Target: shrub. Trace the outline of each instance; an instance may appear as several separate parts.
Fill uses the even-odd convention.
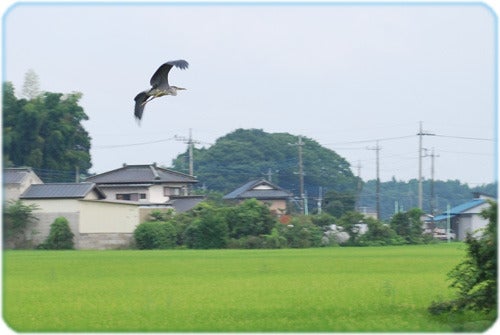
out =
[[[4,243],[9,239],[16,239],[22,235],[26,227],[30,222],[34,222],[38,219],[33,215],[33,211],[38,209],[37,204],[25,205],[22,201],[18,200],[16,201],[10,201],[6,204],[4,204],[3,213],[3,233]]]
[[[292,218],[289,225],[282,225],[280,228],[280,235],[284,237],[287,241],[287,245],[292,248],[301,248],[316,247],[321,246],[323,233],[321,229],[312,223],[311,222],[309,216],[298,216]]]
[[[249,199],[242,202],[242,203],[227,210],[225,215],[229,230],[229,237],[237,239],[246,236],[259,236],[263,234],[269,234],[276,223],[276,219],[271,213],[268,206],[254,199]]]
[[[452,282],[450,286],[458,290],[456,298],[450,301],[440,302],[433,302],[428,310],[433,314],[440,314],[446,312],[461,312],[465,310],[469,310],[482,311],[488,313],[493,311],[496,315],[497,305],[497,203],[491,200],[489,209],[484,210],[481,214],[484,218],[490,220],[482,235],[483,236],[475,238],[469,233],[466,239],[467,249],[467,255],[464,261],[456,266],[448,275]]]
[[[210,213],[205,213],[202,218],[195,219],[187,228],[185,234],[185,243],[189,248],[198,249],[218,249],[227,247],[228,239],[228,227],[225,221],[221,216],[214,212]]]
[[[287,245],[287,241],[285,237],[281,236],[280,235],[278,230],[276,227],[272,229],[270,234],[268,235],[264,235],[265,241],[265,248],[274,249],[281,248],[285,248]]]
[[[177,236],[176,229],[170,222],[152,221],[150,222],[145,222],[138,225],[134,232],[134,237],[136,244],[139,249],[167,249],[176,247]]]
[[[74,244],[73,239],[74,235],[70,229],[68,220],[64,217],[57,217],[51,225],[49,234],[47,238],[38,248],[41,249],[59,250],[68,249],[74,249]]]

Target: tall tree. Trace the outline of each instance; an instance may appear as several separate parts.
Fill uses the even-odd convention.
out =
[[[29,100],[15,98],[13,86],[9,83],[4,83],[3,87],[4,97],[3,105],[4,117],[3,135],[6,140],[3,144],[4,154],[4,159],[11,164],[17,166],[29,166],[39,170],[50,170],[56,172],[67,171],[74,171],[78,167],[81,173],[87,173],[91,166],[90,147],[90,137],[80,122],[89,120],[82,107],[77,104],[81,98],[81,93],[74,93],[66,94],[45,92]],[[43,178],[45,182],[68,181],[74,179],[74,175],[59,174]]]
[[[24,80],[22,92],[22,96],[27,99],[30,100],[35,98],[41,94],[40,87],[39,78],[35,71],[33,69],[29,69],[25,75]]]

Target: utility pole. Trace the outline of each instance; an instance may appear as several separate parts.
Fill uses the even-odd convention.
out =
[[[319,189],[317,202],[318,214],[321,214],[322,212],[322,188],[320,185]]]
[[[423,140],[422,140],[424,135],[428,135],[432,136],[436,134],[425,132],[423,131],[422,126],[422,121],[420,121],[419,125],[419,133],[416,134],[419,136],[419,144],[418,155],[419,159],[418,184],[418,208],[422,209],[423,207],[423,196],[422,175],[422,167],[423,149],[422,144]]]
[[[380,219],[381,215],[380,208],[380,184],[379,165],[380,167],[379,158],[379,153],[381,149],[379,145],[379,141],[377,139],[375,147],[369,147],[366,149],[371,150],[375,150],[376,152],[376,209],[377,219]]]
[[[271,168],[268,168],[268,172],[266,173],[264,173],[262,174],[267,176],[267,180],[270,182],[272,182],[272,175],[273,173]]]
[[[299,170],[298,175],[299,173],[299,182],[300,196],[303,207],[304,214],[305,213],[307,213],[307,209],[304,207],[307,205],[305,201],[304,188],[304,176],[303,167],[302,150],[302,146],[304,146],[304,144],[302,141],[302,137],[298,135],[298,142],[293,144],[289,143],[289,145],[297,146],[298,148]]]
[[[185,137],[176,135],[174,137],[176,140],[181,141],[188,144],[189,165],[189,175],[194,176],[194,163],[193,152],[194,144],[197,143],[201,143],[198,141],[196,141],[192,139],[192,130],[190,127],[189,132],[189,138],[186,139]]]
[[[434,215],[435,207],[435,201],[434,186],[434,182],[435,162],[435,157],[439,157],[439,155],[436,155],[434,151],[434,148],[432,148],[430,158],[431,156],[431,190],[430,209],[430,214],[433,215]]]
[[[361,170],[362,166],[360,161],[359,160],[357,166],[356,164],[357,172],[358,181],[357,186],[357,195],[356,204],[356,208],[359,208],[361,192],[362,188]]]

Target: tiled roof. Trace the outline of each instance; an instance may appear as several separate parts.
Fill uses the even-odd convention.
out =
[[[176,213],[181,213],[189,210],[196,206],[199,203],[204,200],[204,196],[191,196],[187,197],[172,197],[172,198],[169,202],[175,209]]]
[[[22,182],[24,178],[26,178],[30,173],[34,173],[31,168],[5,168],[3,171],[3,183],[6,184],[18,184]]]
[[[99,184],[111,184],[128,183],[126,184],[135,183],[133,184],[142,183],[173,183],[177,182],[184,183],[196,183],[197,181],[195,178],[189,175],[168,169],[158,167],[154,165],[126,165],[121,168],[110,171],[87,178],[86,181],[93,182]]]
[[[223,199],[248,199],[252,198],[261,199],[279,199],[288,198],[292,196],[292,194],[282,189],[278,186],[270,182],[263,179],[257,179],[249,182],[229,193],[224,196]],[[256,187],[261,185],[266,185],[272,188],[270,189],[253,189]]]
[[[98,194],[99,198],[105,198],[105,195],[98,189],[94,183],[50,183],[48,184],[33,184],[19,197],[22,199],[46,199],[53,198],[51,199],[62,198],[84,198],[90,191],[95,190]]]
[[[486,199],[478,198],[463,204],[454,207],[450,209],[450,216],[453,217],[466,211],[483,204],[486,203]],[[441,214],[434,217],[434,221],[439,221],[446,220],[448,216],[448,212],[445,212]]]

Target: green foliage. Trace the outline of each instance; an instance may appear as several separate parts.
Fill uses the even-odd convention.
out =
[[[364,234],[359,237],[359,245],[364,246],[375,246],[396,245],[400,245],[406,243],[405,239],[400,236],[388,225],[380,221],[373,218],[366,218],[362,221],[368,226],[368,231]]]
[[[320,213],[322,214],[311,215],[310,218],[312,223],[317,226],[324,230],[327,230],[330,225],[336,224],[336,218],[331,215],[327,213]]]
[[[277,227],[275,227],[271,230],[271,234],[264,235],[265,243],[265,248],[276,249],[280,248],[284,248],[287,246],[287,242],[286,238],[280,235]]]
[[[16,238],[22,235],[26,227],[29,223],[37,221],[37,217],[33,215],[33,211],[37,210],[38,206],[35,204],[26,205],[20,200],[12,200],[4,204],[3,213],[3,238],[5,243],[9,239]]]
[[[450,286],[458,290],[456,298],[450,301],[439,302],[435,302],[429,307],[429,311],[434,314],[441,314],[445,312],[462,312],[466,310],[482,311],[488,313],[493,312],[496,316],[497,310],[497,257],[498,253],[497,244],[497,203],[490,200],[490,207],[481,213],[484,218],[490,220],[482,236],[476,238],[469,234],[466,239],[467,249],[467,255],[464,261],[457,265],[448,275],[452,282]]]
[[[249,199],[236,206],[229,208],[226,212],[226,220],[229,230],[229,237],[237,239],[242,237],[251,235],[256,236],[267,234],[269,234],[276,223],[276,219],[271,213],[268,206],[254,199]]]
[[[333,190],[326,192],[324,200],[324,211],[336,217],[341,217],[344,213],[355,210],[356,195],[353,191],[338,192]]]
[[[323,234],[322,229],[312,223],[309,216],[294,216],[288,225],[282,225],[278,226],[280,229],[280,234],[285,238],[287,242],[287,246],[293,248],[302,248],[317,247],[321,246],[321,241]]]
[[[423,211],[417,208],[413,208],[406,212],[398,212],[391,218],[390,223],[391,228],[400,236],[405,239],[406,243],[410,244],[414,244],[423,243],[424,239],[423,234],[422,236],[423,231],[422,224],[420,218],[423,214]]]
[[[154,221],[140,223],[134,231],[134,238],[138,249],[168,249],[176,247],[177,236],[177,232],[174,226],[170,222]]]
[[[202,202],[195,207],[190,214],[193,220],[187,227],[184,233],[184,242],[189,248],[198,249],[203,249],[226,248],[228,241],[228,226],[225,217],[224,208],[216,208],[215,206]]]
[[[172,219],[174,215],[174,211],[171,209],[169,209],[165,211],[159,210],[153,210],[150,214],[150,220],[153,221],[160,221],[164,222],[168,221]]]
[[[19,166],[30,166],[36,169],[42,169],[62,171],[74,171],[75,167],[79,167],[81,173],[87,173],[91,166],[90,149],[90,138],[87,132],[82,126],[81,122],[89,119],[78,102],[82,98],[80,93],[63,94],[46,92],[33,96],[28,100],[22,99],[18,100],[14,94],[14,87],[9,83],[4,83],[3,88],[4,99],[3,104],[3,150],[4,158],[8,164]],[[46,176],[43,181],[52,182],[74,180],[74,176],[50,178]]]
[[[42,249],[56,250],[73,249],[74,245],[73,239],[74,235],[70,229],[68,220],[64,217],[57,217],[51,225],[49,234],[45,241],[37,248]]]

